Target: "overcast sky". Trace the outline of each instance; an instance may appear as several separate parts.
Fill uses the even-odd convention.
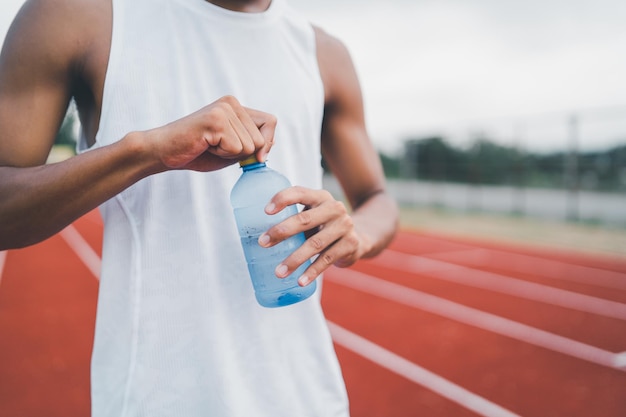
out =
[[[410,136],[458,130],[468,134],[484,128],[486,134],[508,136],[507,140],[528,142],[526,147],[549,148],[566,146],[568,113],[580,113],[580,139],[584,147],[600,147],[626,140],[626,2],[621,0],[380,0],[291,0],[292,5],[306,14],[312,21],[343,40],[352,54],[363,87],[369,131],[378,148],[391,152],[401,149],[401,140]],[[23,0],[0,0],[0,34],[2,38]]]

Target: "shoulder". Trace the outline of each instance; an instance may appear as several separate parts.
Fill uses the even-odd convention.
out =
[[[317,26],[313,26],[316,38],[318,49],[320,49],[326,53],[347,53],[347,50],[344,44],[339,39],[325,31],[321,28]]]
[[[71,65],[71,61],[79,60],[81,56],[88,54],[91,47],[106,30],[110,32],[111,12],[111,0],[27,0],[22,7],[15,18],[7,34],[3,51],[3,55],[15,56],[16,54],[24,58],[36,58],[51,64],[64,64]]]
[[[0,153],[5,152],[1,162],[16,166],[39,165],[44,161],[65,114],[69,100],[79,92],[83,93],[87,105],[95,109],[105,66],[111,30],[111,0],[27,0],[13,21],[5,39],[0,57]]]
[[[18,13],[11,27],[11,31],[18,31],[36,34],[43,33],[53,37],[60,38],[73,34],[74,39],[79,35],[88,36],[100,27],[104,21],[109,20],[112,8],[111,0],[27,0]]]

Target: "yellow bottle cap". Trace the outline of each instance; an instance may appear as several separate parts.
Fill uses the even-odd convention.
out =
[[[239,162],[239,164],[241,167],[253,164],[259,162],[256,157],[257,156],[253,155]]]

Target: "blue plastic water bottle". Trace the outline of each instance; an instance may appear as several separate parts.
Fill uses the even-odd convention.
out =
[[[309,260],[285,278],[278,278],[275,274],[275,268],[294,251],[304,243],[305,239],[304,233],[297,234],[270,248],[261,247],[258,243],[259,236],[273,226],[298,213],[296,205],[289,206],[274,215],[268,215],[264,212],[265,207],[276,193],[292,185],[285,176],[261,163],[254,156],[240,162],[243,173],[233,188],[230,197],[244,252],[255,293],[256,298],[260,305],[267,307],[277,307],[289,305],[304,300],[313,294],[316,288],[315,281],[304,287],[298,285],[297,280],[309,265]]]

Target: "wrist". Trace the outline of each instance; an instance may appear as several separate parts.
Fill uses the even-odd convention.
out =
[[[152,145],[155,142],[148,139],[148,132],[134,131],[125,135],[121,142],[125,145],[125,153],[129,156],[132,163],[138,170],[138,174],[142,177],[144,177],[168,170],[158,156]]]

